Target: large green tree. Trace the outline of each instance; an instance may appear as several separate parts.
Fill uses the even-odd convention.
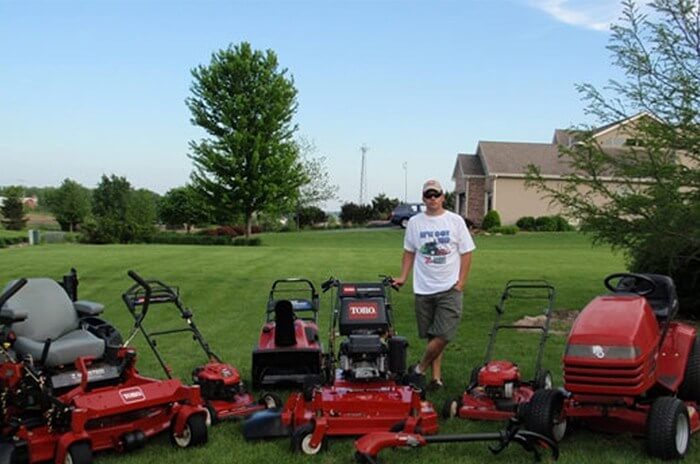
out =
[[[89,190],[78,183],[70,179],[65,179],[59,188],[49,192],[46,198],[50,212],[53,214],[63,230],[74,231],[75,227],[83,222],[90,212],[91,204],[91,195]]]
[[[292,78],[287,76],[287,70],[279,68],[277,57],[272,50],[263,51],[254,50],[249,43],[244,42],[212,54],[210,65],[201,65],[192,70],[191,96],[185,101],[192,114],[191,122],[207,131],[205,138],[190,142],[191,158],[194,164],[192,179],[193,186],[209,201],[221,223],[242,214],[246,223],[246,236],[250,235],[254,213],[272,210],[292,210],[297,202],[300,186],[307,182],[293,137],[297,128],[292,120],[297,108],[296,91]]]
[[[615,65],[621,69],[623,78],[610,81],[602,91],[589,83],[578,87],[588,105],[587,110],[603,124],[619,121],[641,112],[647,113],[628,126],[628,146],[613,150],[600,145],[592,127],[580,127],[573,131],[577,142],[570,147],[560,147],[560,154],[571,166],[573,172],[559,188],[547,184],[535,166],[531,167],[529,181],[566,209],[597,242],[606,243],[625,252],[631,271],[668,274],[673,277],[678,288],[682,311],[700,314],[700,183],[700,13],[696,0],[653,0],[642,8],[632,1],[625,1],[623,15],[618,23],[613,25],[609,48]]]
[[[204,201],[197,191],[187,184],[186,186],[174,188],[170,190],[164,195],[159,203],[158,213],[161,221],[169,226],[181,227],[185,225],[188,234],[193,226],[209,221],[211,216],[208,205]]]
[[[2,222],[6,229],[13,230],[19,230],[23,229],[27,221],[27,219],[24,214],[24,207],[22,201],[24,191],[21,187],[13,186],[14,187],[9,187],[4,190],[4,201],[0,209],[0,214],[2,217]]]

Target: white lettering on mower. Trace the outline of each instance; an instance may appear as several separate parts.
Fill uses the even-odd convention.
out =
[[[375,319],[377,316],[377,306],[369,304],[358,304],[356,305],[349,305],[349,319]]]
[[[146,398],[144,392],[138,387],[133,388],[125,389],[118,391],[124,403],[129,404],[145,400]]]

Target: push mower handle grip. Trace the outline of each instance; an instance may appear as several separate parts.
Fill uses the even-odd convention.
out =
[[[331,277],[320,285],[323,293],[327,292],[331,287],[337,286],[338,282],[335,278]]]
[[[394,290],[398,292],[400,290],[400,286],[396,284],[392,276],[388,275],[381,275],[379,276],[383,278],[382,282],[385,286],[389,286]]]
[[[130,278],[131,278],[137,283],[141,286],[149,293],[151,293],[151,288],[149,284],[138,274],[134,271],[130,269],[127,273]]]
[[[21,278],[11,285],[9,289],[4,292],[0,297],[0,308],[13,296],[22,288],[28,283],[27,278]]]

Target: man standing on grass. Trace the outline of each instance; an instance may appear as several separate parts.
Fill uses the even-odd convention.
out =
[[[431,391],[443,387],[441,364],[444,349],[456,334],[462,315],[462,296],[471,265],[471,252],[475,249],[475,245],[462,217],[443,208],[445,197],[441,184],[435,180],[427,180],[423,186],[423,200],[426,206],[426,211],[413,216],[408,223],[405,234],[401,274],[394,282],[400,286],[404,284],[413,267],[413,287],[415,295],[415,308],[419,337],[428,340],[426,350],[420,362],[409,369],[409,381],[419,386],[425,385],[425,373],[430,366],[432,373],[432,379],[428,387]]]

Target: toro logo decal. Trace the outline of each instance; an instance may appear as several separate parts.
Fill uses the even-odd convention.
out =
[[[122,400],[125,404],[129,404],[144,401],[146,397],[143,391],[138,387],[134,387],[126,389],[119,390],[119,395],[121,396]]]
[[[350,303],[348,306],[348,312],[349,310],[348,318],[351,320],[369,320],[376,319],[378,315],[378,307],[377,303],[369,302],[358,302],[356,303]]]

